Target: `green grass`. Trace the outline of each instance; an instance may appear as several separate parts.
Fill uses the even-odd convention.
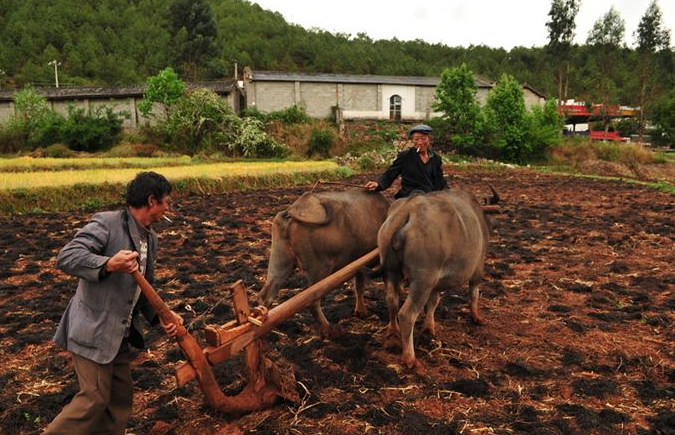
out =
[[[188,178],[207,179],[221,179],[230,177],[259,176],[274,174],[288,174],[298,172],[315,172],[328,171],[337,169],[337,164],[331,161],[280,162],[273,161],[220,163],[212,163],[184,166],[146,165],[143,159],[131,159],[143,164],[142,169],[155,171],[165,176],[171,181]],[[46,187],[67,187],[81,184],[98,185],[104,183],[119,184],[126,183],[133,178],[141,167],[111,169],[92,169],[49,171],[40,170],[31,172],[0,172],[0,190],[31,189]],[[153,161],[156,159],[145,159]]]
[[[584,174],[577,172],[572,168],[565,166],[555,165],[557,166],[539,166],[532,168],[537,171],[560,175],[559,174],[591,179],[617,181],[644,186],[645,186],[666,192],[671,194],[675,194],[675,184],[664,181],[643,181],[630,178],[614,176],[605,176],[588,174]]]

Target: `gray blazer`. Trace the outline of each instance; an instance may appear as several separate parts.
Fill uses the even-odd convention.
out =
[[[153,325],[158,322],[156,315],[142,294],[135,307],[132,306],[137,285],[131,275],[126,273],[116,273],[108,274],[102,269],[107,260],[122,249],[138,251],[140,247],[140,238],[136,222],[126,209],[118,211],[97,213],[92,218],[58,254],[57,265],[62,271],[80,278],[76,292],[67,307],[58,326],[54,339],[57,344],[76,354],[102,364],[110,363],[117,354],[126,330],[130,311],[134,308],[134,312],[129,340],[131,344],[137,347],[144,347],[142,328],[138,314],[140,310]],[[157,246],[157,234],[150,229],[148,239],[148,253],[145,277],[153,283],[154,268]]]

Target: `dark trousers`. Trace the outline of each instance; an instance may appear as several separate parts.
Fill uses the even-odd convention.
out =
[[[131,372],[131,355],[128,342],[125,338],[118,353],[112,362],[107,364],[101,364],[71,353],[75,371],[77,376],[80,390],[43,432],[43,435],[88,435],[92,434],[123,435],[132,409],[133,386]]]

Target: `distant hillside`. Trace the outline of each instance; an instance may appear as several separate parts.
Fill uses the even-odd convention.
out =
[[[4,88],[32,83],[53,84],[54,68],[47,63],[55,59],[60,62],[59,71],[60,83],[75,85],[115,85],[140,83],[166,66],[172,66],[188,78],[214,79],[232,75],[234,62],[257,69],[295,71],[398,75],[439,75],[444,68],[465,63],[477,74],[496,81],[502,73],[508,73],[546,94],[555,96],[554,68],[544,49],[516,47],[509,51],[482,46],[452,47],[420,41],[372,40],[362,33],[355,36],[306,29],[289,23],[279,14],[241,0],[135,0],[0,0],[0,71],[0,85]],[[580,97],[594,95],[594,54],[591,46],[574,47],[569,94]],[[621,48],[614,55],[616,66],[613,80],[618,90],[617,101],[629,104],[635,100],[638,87],[631,76],[636,60],[635,51]],[[662,80],[667,90],[675,84],[672,67]],[[209,6],[214,30],[211,42],[208,29],[209,10],[200,9],[205,3]],[[192,20],[193,29],[176,30]],[[672,52],[664,62],[675,64]],[[173,2],[179,12],[172,13]]]

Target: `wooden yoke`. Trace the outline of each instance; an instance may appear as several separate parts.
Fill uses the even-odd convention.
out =
[[[251,376],[251,381],[239,395],[231,397],[224,394],[217,383],[210,366],[201,348],[195,339],[177,320],[168,307],[149,283],[139,272],[135,271],[132,276],[151,305],[165,324],[173,323],[177,326],[176,339],[189,363],[192,378],[196,377],[199,384],[206,397],[207,404],[215,409],[228,413],[237,414],[261,409],[271,406],[280,394],[281,387],[272,383],[280,378],[272,369],[272,364],[270,360],[261,361],[258,346],[247,355],[247,365]],[[270,380],[265,376],[266,372],[262,370],[256,371],[256,369],[266,369],[270,374]],[[244,309],[248,309],[247,303]]]

